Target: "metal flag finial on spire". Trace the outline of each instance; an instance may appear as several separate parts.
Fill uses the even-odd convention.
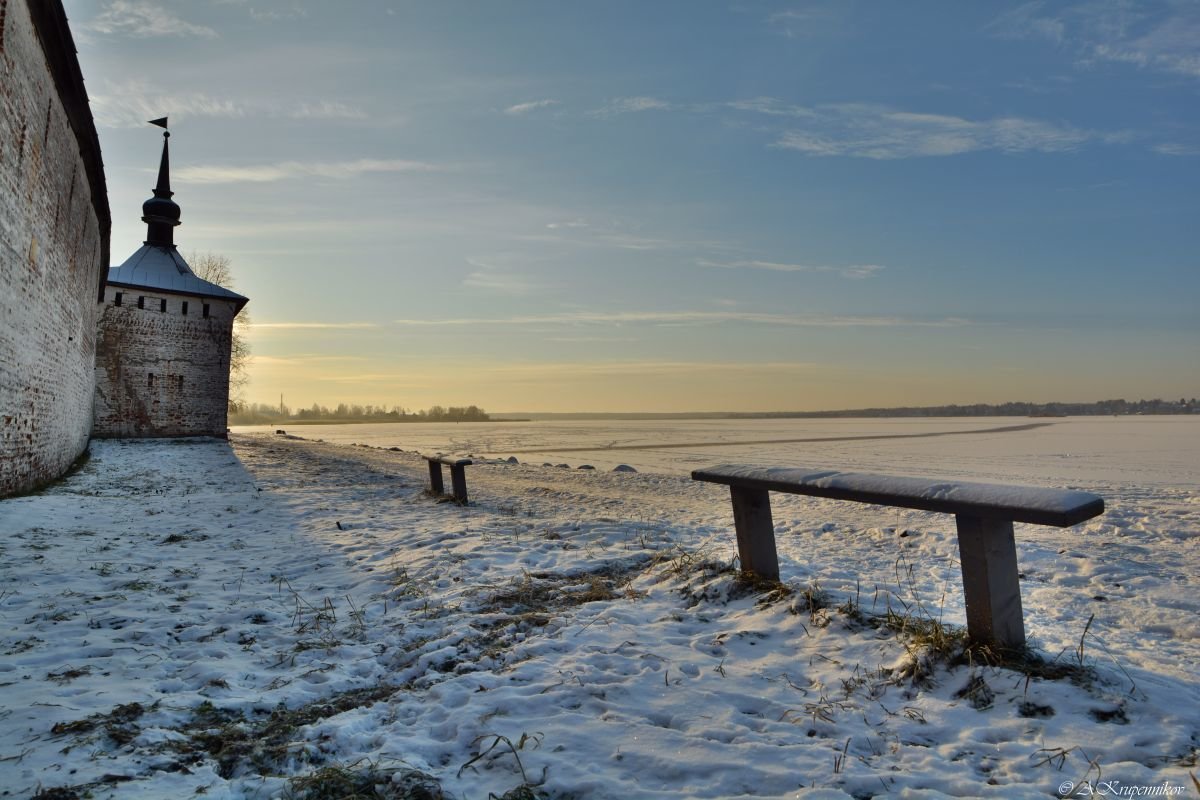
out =
[[[173,228],[180,224],[180,208],[171,198],[173,194],[170,187],[169,170],[169,141],[170,133],[167,129],[167,117],[147,121],[164,129],[162,150],[157,183],[153,191],[153,197],[143,203],[143,221],[148,224],[146,244],[164,248],[174,249]]]

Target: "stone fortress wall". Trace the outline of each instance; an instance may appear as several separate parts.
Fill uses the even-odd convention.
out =
[[[229,300],[182,295],[111,284],[106,288],[97,351],[94,437],[103,438],[193,436],[226,436],[231,332],[237,305]]]
[[[102,288],[109,261],[110,219],[99,144],[62,4],[45,0],[0,0],[0,496],[33,488],[61,475],[85,450],[92,428],[96,334]]]

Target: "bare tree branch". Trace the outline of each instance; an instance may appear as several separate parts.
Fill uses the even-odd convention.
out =
[[[235,319],[232,332],[230,363],[230,403],[232,407],[243,402],[242,393],[249,380],[248,363],[250,348],[245,334],[250,322],[249,314],[244,308]],[[186,259],[193,272],[202,279],[231,290],[235,289],[231,262],[230,258],[222,254],[191,252]]]

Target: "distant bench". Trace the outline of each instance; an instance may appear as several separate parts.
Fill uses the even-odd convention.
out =
[[[468,503],[468,496],[465,475],[465,467],[472,464],[471,459],[454,458],[439,454],[423,456],[428,463],[431,493],[444,496],[445,492],[442,470],[442,465],[449,466],[452,484],[452,494],[455,501],[464,505]]]
[[[801,469],[722,465],[691,472],[692,479],[730,486],[739,556],[742,568],[770,580],[780,579],[769,496],[772,491],[955,514],[969,638],[974,642],[1020,650],[1025,644],[1013,522],[1068,527],[1104,513],[1103,499],[1090,493],[1031,487],[938,481],[921,478]]]

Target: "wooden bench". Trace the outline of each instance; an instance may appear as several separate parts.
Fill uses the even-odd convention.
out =
[[[769,468],[733,465],[722,465],[691,472],[693,480],[729,485],[741,567],[769,580],[780,579],[769,496],[772,491],[955,514],[965,598],[968,635],[973,642],[1020,650],[1025,642],[1013,525],[1014,521],[1065,528],[1104,513],[1103,499],[1085,492],[1041,488],[935,480],[922,478],[788,468]]]
[[[465,475],[465,467],[473,463],[470,459],[448,457],[442,454],[422,456],[428,463],[430,482],[430,492],[439,495],[444,495],[445,491],[442,470],[442,465],[449,466],[452,484],[452,494],[455,501],[464,505],[468,503],[468,496]]]

